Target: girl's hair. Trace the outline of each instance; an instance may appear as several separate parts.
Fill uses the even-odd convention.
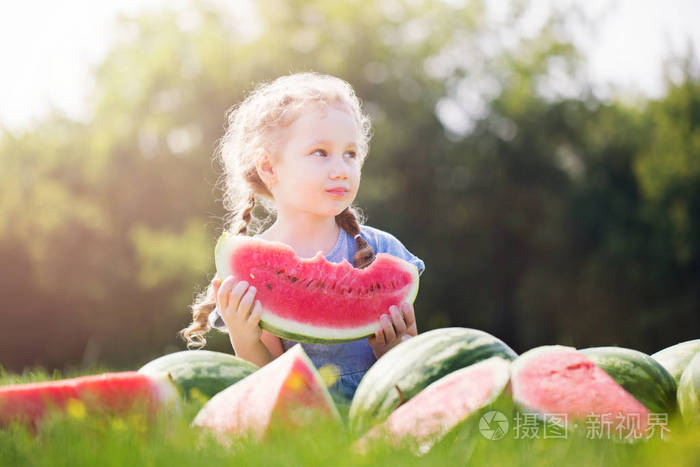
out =
[[[269,216],[259,219],[253,211],[258,201],[269,214],[275,211],[271,193],[256,171],[256,158],[261,150],[267,151],[274,156],[277,149],[279,130],[290,125],[308,105],[342,105],[353,118],[359,131],[357,146],[358,157],[362,163],[368,152],[371,135],[371,124],[351,86],[343,80],[332,76],[309,72],[282,76],[271,82],[260,83],[238,106],[234,106],[227,112],[228,126],[217,150],[223,164],[224,197],[223,202],[226,209],[225,226],[226,230],[243,235],[260,232]],[[188,327],[180,331],[180,335],[186,340],[188,348],[202,348],[206,343],[205,335],[209,330],[208,318],[216,305],[213,287],[210,283],[205,291],[199,293],[191,307],[193,320]],[[360,223],[364,222],[361,212],[353,207],[349,207],[335,217],[337,224],[354,238],[356,243],[356,252],[353,258],[353,266],[360,268],[368,266],[374,260],[375,252],[360,235]]]

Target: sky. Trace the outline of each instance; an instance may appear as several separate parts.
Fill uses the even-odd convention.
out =
[[[154,9],[164,5],[177,6],[187,4],[186,0],[24,0],[20,2],[5,2],[0,8],[0,63],[4,71],[0,75],[0,124],[12,130],[26,128],[38,121],[54,106],[72,118],[79,119],[86,117],[86,98],[92,85],[91,71],[100,61],[116,38],[115,21],[118,14],[132,15],[147,9]],[[536,24],[538,17],[544,16],[553,2],[563,1],[582,7],[588,17],[593,18],[597,29],[594,34],[579,35],[577,42],[588,58],[587,72],[594,84],[605,90],[613,87],[658,98],[663,92],[662,63],[670,52],[682,54],[690,40],[700,54],[700,29],[696,24],[700,14],[700,0],[533,0],[532,24]],[[488,5],[497,12],[508,4],[509,0],[489,0]],[[249,0],[228,0],[227,6],[239,5]],[[208,0],[221,3],[226,0]]]

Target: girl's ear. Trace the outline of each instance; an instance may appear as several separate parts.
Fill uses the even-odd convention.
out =
[[[255,159],[256,163],[256,170],[260,178],[268,188],[272,187],[277,181],[276,172],[275,172],[271,157],[268,151],[263,148],[257,150]]]

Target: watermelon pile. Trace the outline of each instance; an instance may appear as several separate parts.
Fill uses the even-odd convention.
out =
[[[508,422],[527,421],[556,433],[594,428],[594,433],[629,442],[647,438],[651,429],[663,430],[676,416],[689,424],[700,424],[700,339],[680,343],[649,356],[636,350],[614,347],[580,349],[556,345],[541,346],[518,355],[505,342],[481,330],[455,327],[435,329],[404,341],[382,356],[367,372],[356,390],[347,414],[347,427],[359,450],[367,450],[376,440],[407,446],[421,455],[471,425],[470,436],[505,437]],[[261,368],[231,355],[203,350],[176,352],[150,361],[138,371],[85,376],[71,379],[0,387],[0,428],[17,422],[36,427],[52,412],[69,411],[76,404],[89,413],[121,413],[132,410],[145,410],[151,415],[175,406],[179,400],[193,401],[198,412],[190,425],[200,433],[212,433],[225,445],[237,438],[265,439],[278,427],[304,428],[322,421],[341,426],[345,421],[327,390],[327,384],[299,344]],[[418,287],[418,273],[414,265],[381,253],[367,269],[354,269],[346,262],[333,265],[319,255],[305,261],[283,244],[224,234],[217,245],[216,267],[221,278],[231,276],[255,285],[264,310],[260,325],[280,336],[304,342],[336,342],[364,338],[378,329],[380,315],[386,313],[391,305],[414,301]]]
[[[497,409],[512,422],[526,416],[544,426],[554,421],[556,428],[580,432],[594,420],[598,431],[618,440],[635,441],[649,437],[651,428],[664,429],[676,416],[690,424],[700,424],[700,351],[686,356],[694,341],[658,352],[660,359],[627,348],[607,347],[583,349],[554,345],[538,347],[518,355],[500,339],[480,330],[454,327],[433,330],[407,340],[390,350],[370,368],[361,382],[346,415],[349,432],[356,438],[355,448],[365,451],[375,442],[386,441],[422,454],[468,425],[470,436],[493,436],[505,434],[492,417]],[[0,387],[0,427],[19,422],[35,427],[53,411],[64,412],[77,400],[86,412],[118,414],[137,409],[153,414],[176,406],[180,399],[201,402],[191,426],[201,433],[210,432],[225,445],[237,438],[265,439],[275,427],[305,428],[323,420],[342,426],[343,420],[328,392],[327,385],[299,344],[262,368],[228,354],[201,350],[177,352],[155,359],[136,372],[109,373],[62,380]],[[678,383],[665,364],[678,374]]]

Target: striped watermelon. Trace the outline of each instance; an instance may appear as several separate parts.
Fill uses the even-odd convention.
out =
[[[368,441],[380,437],[388,436],[395,445],[408,439],[414,449],[421,453],[425,453],[438,441],[459,424],[479,410],[494,402],[504,390],[509,382],[510,372],[510,362],[500,357],[492,357],[480,362],[452,372],[432,383],[410,400],[397,409],[381,424],[374,427],[358,442],[358,446],[364,447]]]
[[[686,367],[680,379],[678,391],[678,403],[683,420],[689,424],[700,425],[700,353],[697,353]]]
[[[668,371],[678,384],[684,370],[688,364],[696,354],[700,353],[700,339],[696,339],[677,344],[666,348],[650,356],[659,362]]]
[[[409,400],[431,383],[454,371],[494,356],[510,360],[516,358],[516,353],[502,341],[485,332],[473,329],[453,327],[433,330],[404,341],[389,351],[370,368],[361,381],[351,403],[349,414],[350,429],[356,434],[363,434],[373,426],[387,418],[392,411],[402,403]]]
[[[229,436],[243,436],[264,437],[275,423],[296,426],[317,420],[316,415],[326,419],[340,421],[340,416],[322,379],[299,343],[282,355],[262,368],[212,397],[202,408],[193,421],[193,425],[210,429],[225,443]]]
[[[68,379],[22,384],[17,384],[0,387],[0,426],[15,422],[25,423],[34,426],[43,419],[52,411],[63,411],[71,400],[78,401],[90,413],[98,412],[123,413],[138,408],[146,408],[152,415],[162,406],[176,406],[177,392],[169,376],[165,373],[146,375],[135,372],[118,372],[85,376]]]
[[[169,373],[184,399],[190,399],[195,389],[203,396],[209,398],[229,386],[244,378],[257,370],[257,366],[241,358],[225,353],[203,350],[174,352],[151,361],[142,367],[138,371],[145,374]]]
[[[673,414],[676,409],[676,397],[677,385],[673,378],[662,365],[645,353],[626,348],[616,347],[597,347],[579,350],[585,355],[653,413],[659,413]]]
[[[571,347],[553,345],[534,348],[522,354],[511,365],[511,385],[514,403],[525,411],[541,415],[556,414],[566,418],[566,422],[571,425],[577,422],[593,419],[602,425],[613,421],[612,431],[607,434],[635,438],[643,436],[649,424],[649,410],[585,355]]]
[[[222,280],[231,275],[238,281],[246,281],[256,288],[256,299],[262,304],[261,327],[278,336],[299,342],[324,343],[349,341],[373,335],[381,326],[379,319],[382,314],[386,314],[391,306],[414,301],[418,290],[418,270],[414,265],[400,258],[384,253],[377,254],[371,265],[363,269],[354,268],[346,261],[332,264],[319,253],[311,259],[300,259],[287,244],[225,233],[218,240],[215,251],[217,274]]]

